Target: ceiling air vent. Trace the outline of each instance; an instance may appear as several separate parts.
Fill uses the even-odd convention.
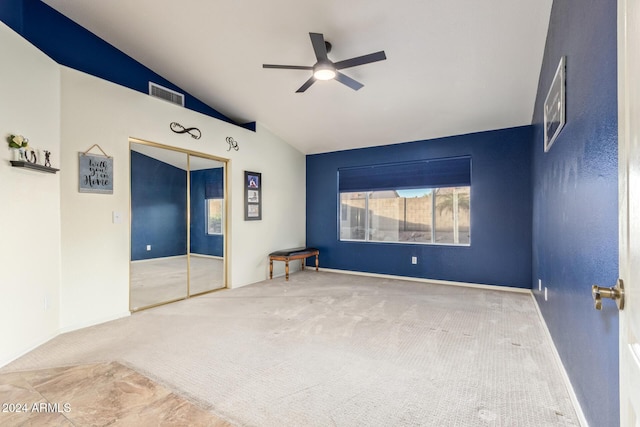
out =
[[[164,87],[152,82],[149,82],[149,95],[159,98],[184,107],[184,94],[174,91]]]

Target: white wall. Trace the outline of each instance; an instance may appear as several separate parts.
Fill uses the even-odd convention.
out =
[[[128,314],[129,260],[129,137],[160,143],[229,159],[230,187],[230,246],[231,264],[229,278],[231,287],[238,287],[268,278],[268,253],[277,249],[303,245],[305,240],[305,156],[259,125],[255,133],[122,87],[62,66],[61,74],[62,100],[61,115],[63,149],[61,163],[62,284],[61,289],[61,330],[71,330]],[[83,152],[96,143],[114,159],[114,195],[78,193],[78,152]],[[261,172],[263,180],[263,221],[244,221],[244,170]],[[199,140],[171,132],[169,124],[175,121],[189,127],[198,127],[204,136]],[[239,143],[240,151],[227,151],[226,136],[231,136]],[[124,220],[121,224],[112,224],[112,211],[122,212]],[[275,274],[281,273],[284,267],[277,264]]]
[[[2,23],[0,23],[0,57],[3,63],[0,69],[0,212],[0,354],[0,367],[58,333],[60,273],[60,176],[56,175],[11,167],[9,162],[11,155],[5,138],[10,134],[21,134],[28,137],[33,147],[50,150],[53,154],[53,166],[57,168],[60,152],[60,70],[58,65]],[[45,309],[44,298],[48,298],[49,308]]]
[[[52,151],[52,165],[62,170],[56,175],[10,167],[8,143],[0,152],[0,188],[2,236],[0,240],[0,343],[0,367],[61,332],[129,315],[129,136],[229,159],[229,229],[230,287],[238,287],[268,278],[268,253],[277,249],[305,245],[305,156],[261,126],[253,132],[165,102],[65,67],[61,67],[0,22],[0,56],[6,61],[0,70],[0,132],[3,141],[11,133],[23,134],[29,138],[33,146]],[[114,195],[78,193],[78,153],[97,143],[114,159]],[[263,220],[244,221],[244,170],[262,172]],[[199,140],[171,132],[168,124],[174,121],[200,128],[204,137]],[[239,142],[240,151],[227,151],[226,136],[231,136]],[[123,223],[112,224],[112,211],[123,213]],[[284,273],[282,263],[276,263],[275,275]]]

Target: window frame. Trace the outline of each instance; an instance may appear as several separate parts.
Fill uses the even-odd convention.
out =
[[[205,219],[206,217],[205,226],[205,234],[208,236],[220,236],[224,235],[224,222],[225,218],[224,203],[224,198],[209,198],[205,200]],[[210,208],[210,201],[220,201],[220,233],[210,232],[210,214],[209,216]]]
[[[461,186],[425,188],[419,190],[431,191],[433,195],[431,199],[431,234],[429,242],[411,241],[396,241],[374,240],[370,240],[370,215],[369,202],[371,193],[383,190],[357,191],[338,191],[338,212],[337,216],[338,222],[337,233],[338,241],[343,242],[368,243],[389,244],[418,245],[448,246],[461,247],[471,247],[471,185],[463,185]],[[436,199],[437,191],[442,188],[468,188],[469,200],[469,241],[464,243],[444,242],[436,242],[436,228],[437,206]],[[364,235],[364,239],[341,238],[342,228],[341,221],[346,220],[348,214],[343,217],[342,200],[341,195],[350,193],[365,193],[365,201],[364,208],[365,218],[364,222],[365,226]],[[395,191],[401,190],[405,190],[405,188],[396,188]],[[405,206],[405,216],[406,214],[406,204]],[[408,198],[402,197],[406,200]]]

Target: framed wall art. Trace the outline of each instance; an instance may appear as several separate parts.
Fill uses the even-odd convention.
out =
[[[113,168],[113,157],[109,156],[95,143],[88,151],[78,153],[79,171],[79,192],[84,193],[90,193],[113,194],[113,179],[114,175]],[[98,147],[103,154],[89,154],[89,151],[95,147]]]
[[[555,141],[565,124],[566,119],[565,112],[566,108],[565,93],[566,69],[566,56],[561,57],[561,58],[552,82],[547,96],[544,103],[544,151],[548,152],[552,145]]]
[[[261,192],[263,184],[261,173],[245,171],[244,175],[245,195],[245,220],[249,221],[252,220],[262,220],[262,196]]]

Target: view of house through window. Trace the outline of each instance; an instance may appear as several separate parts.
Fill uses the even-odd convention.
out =
[[[223,199],[219,198],[213,199],[207,199],[207,203],[205,205],[207,210],[206,214],[207,222],[207,234],[211,235],[214,234],[223,234],[222,226],[223,222]]]
[[[470,245],[470,186],[455,187],[348,192],[340,192],[340,240],[346,240],[389,242],[424,243],[463,245]]]

